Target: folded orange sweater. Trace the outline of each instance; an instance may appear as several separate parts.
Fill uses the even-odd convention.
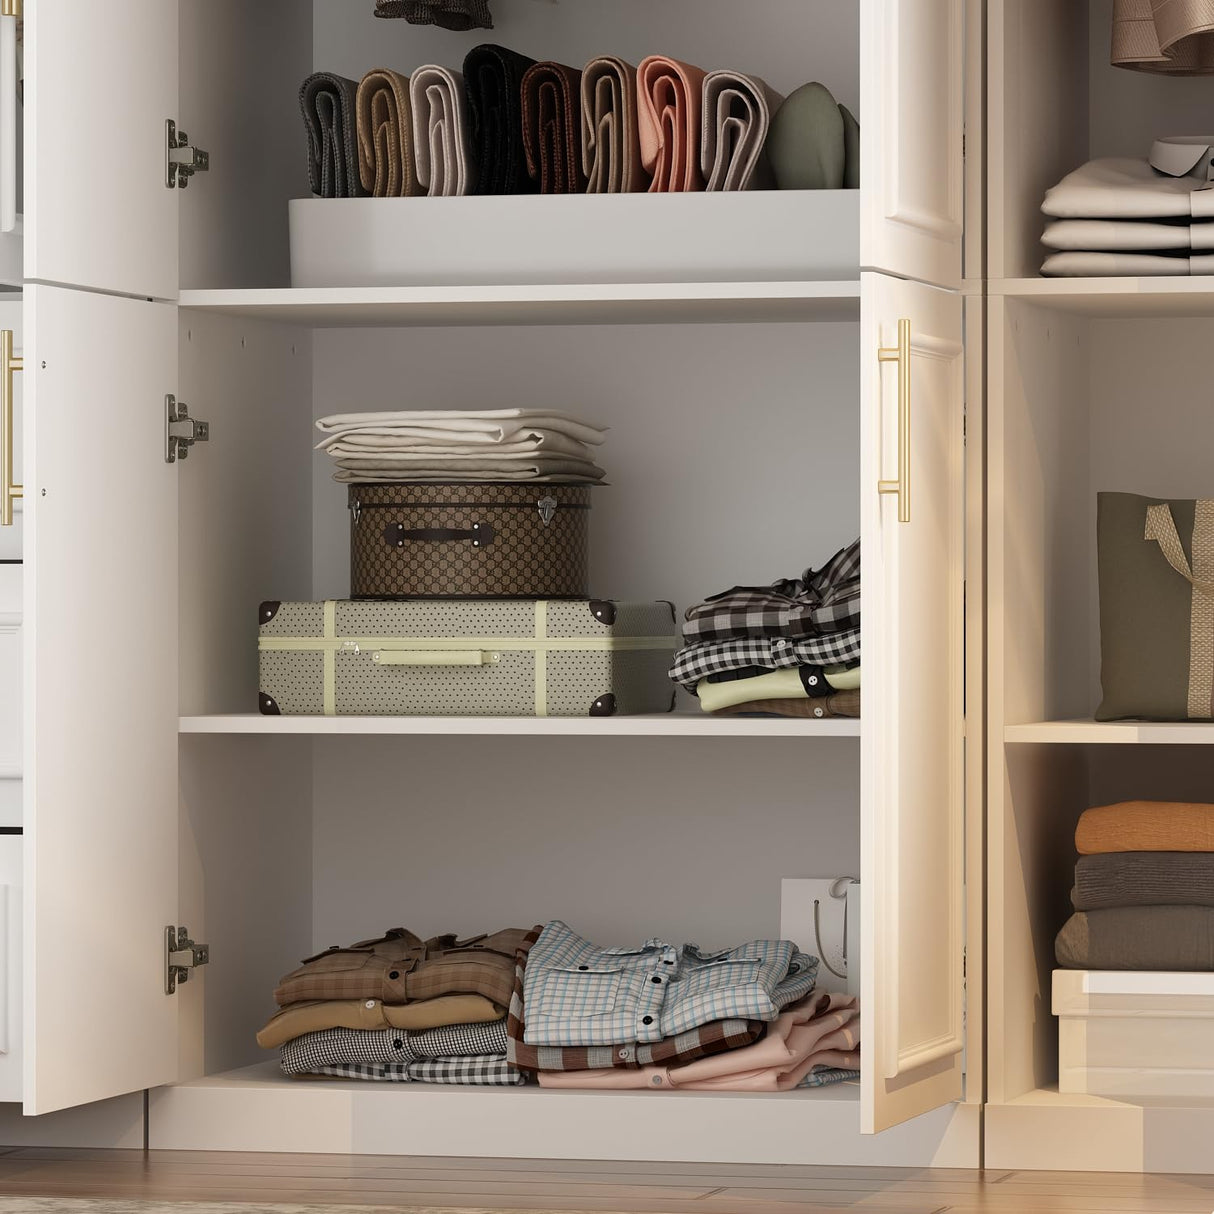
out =
[[[1074,839],[1078,852],[1085,855],[1121,852],[1214,852],[1214,805],[1193,803],[1130,801],[1087,810],[1080,816]]]

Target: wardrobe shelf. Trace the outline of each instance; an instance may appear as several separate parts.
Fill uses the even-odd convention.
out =
[[[989,280],[990,295],[1027,300],[1059,310],[1097,318],[1214,317],[1214,275],[1185,277],[1015,278]]]
[[[977,1106],[946,1106],[873,1138],[859,1135],[860,1095],[858,1083],[785,1093],[599,1092],[553,1091],[537,1087],[479,1088],[418,1084],[405,1085],[284,1077],[273,1060],[154,1091],[151,1097],[151,1148],[397,1154],[405,1144],[411,1154],[454,1157],[512,1156],[570,1159],[631,1160],[671,1162],[807,1163],[909,1165],[931,1144],[941,1166],[956,1166],[954,1144],[977,1118]],[[727,1149],[715,1137],[723,1123],[731,1127]]]
[[[711,737],[859,738],[861,721],[854,719],[815,720],[719,717],[693,712],[612,717],[559,717],[331,716],[265,716],[258,714],[234,714],[183,716],[178,723],[180,734],[343,735],[448,735],[485,736],[500,735],[638,737]]]
[[[1214,723],[1200,722],[1160,722],[1118,721],[1102,722],[1084,719],[1024,723],[1005,727],[1004,738],[1007,743],[1082,744],[1136,744],[1201,745],[1214,744]]]
[[[180,291],[179,304],[182,308],[324,328],[361,327],[675,323],[753,323],[856,320],[859,316],[860,282],[856,279],[819,281],[607,283],[530,285],[291,288]]]

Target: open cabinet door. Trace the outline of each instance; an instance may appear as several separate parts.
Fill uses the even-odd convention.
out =
[[[166,120],[178,118],[178,0],[25,0],[25,152],[24,203],[26,279],[122,293],[147,298],[176,299],[178,284],[178,190],[166,188]]]
[[[176,1000],[165,994],[164,927],[178,923],[178,471],[165,460],[165,394],[176,386],[178,351],[176,306],[45,286],[27,286],[25,294],[26,462],[24,810],[25,832],[24,1100],[26,1113],[43,1113],[175,1080],[178,1063]]]
[[[964,203],[964,21],[967,10],[977,10],[973,0],[861,0],[861,266],[944,286],[957,287],[961,282]]]
[[[964,759],[964,373],[961,297],[953,293],[872,273],[862,275],[861,309],[862,581],[865,695],[862,737],[861,818],[862,919],[861,950],[862,1129],[873,1133],[962,1096],[964,941]]]

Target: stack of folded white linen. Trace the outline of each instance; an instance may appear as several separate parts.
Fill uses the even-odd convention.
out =
[[[1210,159],[1207,143],[1158,141],[1149,160],[1118,158],[1093,160],[1070,173],[1047,192],[1041,211],[1049,218],[1041,241],[1049,251],[1041,269],[1044,276],[1131,276],[1198,275],[1214,273],[1214,190],[1207,179]]]
[[[555,482],[596,485],[606,474],[594,461],[593,448],[603,443],[606,429],[552,409],[503,409],[475,411],[409,411],[338,414],[319,419],[316,425],[323,437],[316,447],[332,456],[337,468],[334,479],[346,483],[477,482]]]

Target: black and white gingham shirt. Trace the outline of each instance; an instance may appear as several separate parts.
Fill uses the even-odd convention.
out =
[[[349,1079],[400,1083],[415,1082],[477,1086],[518,1086],[527,1082],[526,1075],[502,1056],[494,1054],[417,1060],[407,1063],[351,1063],[320,1067],[309,1073]]]
[[[807,569],[799,580],[784,579],[765,587],[736,587],[687,610],[683,633],[687,645],[733,639],[778,637],[795,640],[859,628],[860,616],[860,544],[859,540],[834,555],[821,570]]]
[[[496,1056],[504,1059],[507,1045],[505,1020],[490,1023],[447,1026],[412,1034],[398,1029],[371,1030],[335,1028],[307,1033],[288,1042],[281,1048],[280,1059],[283,1071],[288,1074],[326,1073],[326,1068],[354,1066],[382,1067],[389,1064],[407,1068],[413,1063],[425,1060],[448,1060],[469,1056]]]
[[[775,669],[808,665],[832,667],[853,665],[860,659],[860,631],[858,627],[849,631],[829,633],[811,639],[796,641],[780,638],[747,638],[692,645],[679,651],[669,676],[693,692],[701,679],[729,670],[747,667]]]

